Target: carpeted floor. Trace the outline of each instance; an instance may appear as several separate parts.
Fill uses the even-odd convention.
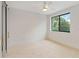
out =
[[[52,58],[50,57],[55,58],[55,57],[59,58],[61,57],[61,58],[65,57],[63,58],[77,57],[79,57],[79,51],[77,51],[73,49],[62,46],[55,43],[51,42],[47,40],[41,40],[43,41],[33,42],[29,42],[23,43],[25,42],[16,44],[13,46],[8,48],[8,52],[6,57],[17,58]]]

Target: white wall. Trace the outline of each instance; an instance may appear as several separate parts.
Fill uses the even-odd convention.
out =
[[[2,6],[0,1],[0,40],[1,38],[1,6]]]
[[[45,15],[43,15],[31,12],[18,9],[13,8],[9,8],[8,11],[8,26],[9,36],[8,43],[8,47],[14,45],[14,44],[23,43],[27,43],[27,41],[35,42],[36,41],[45,39],[46,35],[47,28],[46,25],[47,21],[45,20],[47,20]]]
[[[75,6],[71,8],[66,9],[50,15],[48,15],[48,25],[47,23],[48,29],[48,39],[56,41],[66,45],[68,45],[75,48],[79,48],[79,5]],[[50,19],[51,21],[50,17],[53,16],[54,16],[65,13],[67,12],[70,12],[71,14],[70,18],[71,22],[71,28],[70,33],[62,32],[58,32],[50,31]]]

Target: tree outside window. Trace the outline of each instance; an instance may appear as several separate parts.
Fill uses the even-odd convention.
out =
[[[51,30],[54,31],[66,32],[70,32],[70,13],[66,13],[64,14],[52,17],[51,18]]]

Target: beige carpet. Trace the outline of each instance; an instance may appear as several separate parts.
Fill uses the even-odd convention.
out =
[[[47,40],[42,40],[44,41],[33,42],[19,43],[18,44],[8,48],[8,52],[6,57],[16,58],[16,57],[21,58],[25,57],[23,58],[29,58],[27,57],[32,58],[37,58],[35,57],[40,58],[45,58],[58,57],[66,57],[64,58],[71,57],[79,57],[79,51],[77,51],[73,49],[62,46],[55,43],[51,42]]]

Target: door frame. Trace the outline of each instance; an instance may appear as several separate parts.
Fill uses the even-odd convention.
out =
[[[5,1],[2,1],[2,38],[1,45],[2,49],[1,47],[2,54],[2,57],[5,57],[7,53],[7,5]]]

